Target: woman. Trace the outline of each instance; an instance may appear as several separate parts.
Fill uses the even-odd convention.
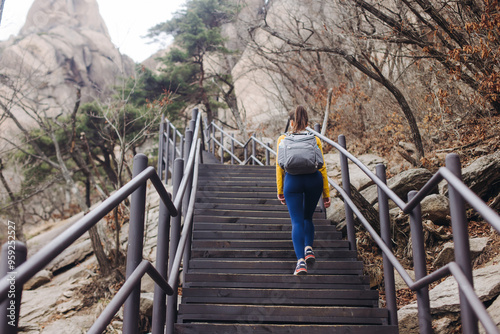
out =
[[[314,225],[312,219],[314,212],[321,194],[323,194],[323,203],[327,209],[330,205],[330,201],[329,188],[325,164],[318,170],[311,174],[307,174],[293,175],[285,172],[277,162],[276,173],[278,198],[282,204],[286,204],[289,212],[292,224],[292,239],[297,259],[297,265],[293,275],[303,275],[307,274],[307,264],[311,264],[315,262],[315,257],[313,249],[314,231]],[[289,122],[292,134],[305,133],[308,125],[308,116],[304,106],[298,106],[295,111],[290,114]],[[279,151],[281,142],[287,135],[283,135],[278,138],[277,146]],[[316,136],[316,142],[322,153],[322,148],[321,141]]]

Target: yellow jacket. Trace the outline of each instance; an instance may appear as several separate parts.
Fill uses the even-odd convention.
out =
[[[278,195],[283,195],[283,183],[285,171],[278,164],[276,158],[276,175],[277,189]],[[323,179],[323,198],[330,198],[329,189],[329,185],[327,177],[326,164],[325,162],[322,167],[318,170],[321,172]],[[285,135],[281,135],[278,139],[277,144],[277,150],[279,150],[279,145],[281,141],[285,138]],[[317,137],[316,138],[317,143],[323,155],[321,140]],[[324,162],[324,156],[323,159]]]

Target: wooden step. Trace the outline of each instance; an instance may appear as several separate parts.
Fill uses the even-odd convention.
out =
[[[191,323],[175,324],[175,332],[178,334],[198,334],[202,333],[219,334],[267,334],[271,333],[276,334],[302,334],[306,333],[317,334],[397,334],[398,330],[397,326],[382,325],[313,325],[309,324],[305,325],[293,324],[266,324],[230,323],[226,324],[220,323],[207,323]]]
[[[291,221],[289,217],[276,217],[272,218],[268,217],[236,217],[205,215],[199,214],[194,216],[194,222],[212,223],[216,223],[218,222],[222,223],[241,224],[291,224]],[[314,222],[315,226],[320,225],[331,225],[330,221],[323,218],[314,218]]]
[[[292,226],[290,222],[283,223],[279,223],[271,224],[273,223],[264,224],[266,223],[254,224],[245,224],[223,223],[211,223],[197,222],[198,223],[193,227],[194,231],[207,231],[211,230],[220,231],[291,231]],[[315,221],[315,232],[333,232],[337,231],[335,225],[321,224],[317,224]]]
[[[378,307],[378,291],[370,290],[366,291],[354,290],[338,290],[311,288],[296,289],[292,286],[289,288],[250,288],[204,287],[183,288],[182,297],[184,303],[212,303],[216,304],[223,303],[254,305],[292,305],[315,306],[351,306]]]
[[[295,258],[295,253],[292,249],[274,250],[262,249],[264,250],[230,249],[192,249],[191,254],[192,258],[255,258],[259,259],[263,258],[282,259],[288,259]],[[316,249],[315,253],[318,260],[326,257],[335,259],[340,258],[351,261],[357,259],[357,255],[355,251],[347,250],[324,251]]]
[[[290,237],[289,240],[253,240],[249,241],[243,240],[234,240],[230,241],[222,240],[198,240],[194,239],[192,242],[192,249],[209,249],[214,248],[218,249],[223,248],[233,249],[231,248],[252,249],[266,249],[271,250],[292,249],[293,245]],[[315,251],[322,249],[331,249],[333,253],[337,248],[349,249],[349,241],[345,240],[320,240],[314,240],[314,245]]]
[[[185,287],[224,287],[257,288],[281,288],[286,285],[290,285],[297,289],[308,288],[322,288],[360,290],[369,290],[369,285],[370,281],[368,276],[360,275],[317,275],[309,274],[306,276],[296,276],[288,274],[284,275],[267,273],[249,274],[219,273],[195,273],[189,272],[185,274]]]
[[[208,197],[231,198],[239,198],[243,197],[248,198],[271,199],[276,199],[277,195],[276,188],[272,191],[268,191],[248,192],[244,193],[244,195],[240,192],[219,190],[221,191],[205,190],[197,190],[197,196],[202,197]]]
[[[259,261],[224,259],[213,259],[195,258],[189,260],[189,272],[242,273],[261,273],[284,274],[292,274],[296,264],[296,259],[290,259],[290,261],[264,260]],[[313,268],[308,268],[308,273],[321,275],[330,274],[335,275],[339,274],[352,275],[362,275],[363,264],[359,261],[325,260],[323,261],[318,261]]]
[[[263,211],[241,210],[229,210],[207,209],[195,209],[195,215],[231,217],[250,217],[255,218],[259,217],[276,218],[290,218],[288,211]],[[318,218],[324,218],[325,216],[323,212],[315,212],[313,215],[313,219]]]
[[[282,205],[276,196],[273,198],[242,198],[220,197],[213,197],[206,196],[202,197],[196,197],[196,203],[219,203],[226,204],[230,203],[239,204],[244,204],[253,206],[268,205]]]
[[[193,233],[193,238],[200,240],[208,239],[223,240],[231,241],[232,240],[265,240],[290,239],[290,231],[204,231],[194,230]],[[342,237],[342,233],[335,231],[323,231],[322,233],[317,235],[317,240],[340,240]]]
[[[388,311],[384,309],[374,308],[348,307],[333,307],[329,306],[319,307],[309,307],[306,315],[303,306],[259,305],[238,305],[233,304],[229,305],[219,304],[181,304],[179,308],[179,320],[183,322],[196,321],[214,321],[215,318],[219,321],[233,321],[239,323],[264,323],[268,322],[297,324],[302,323],[329,324],[374,324],[383,325],[387,324]]]

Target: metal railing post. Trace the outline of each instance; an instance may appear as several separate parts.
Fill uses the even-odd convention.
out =
[[[424,241],[423,228],[421,216],[421,208],[419,203],[409,214],[410,216],[411,240],[412,244],[415,278],[417,281],[427,275],[426,262],[426,256],[424,246]],[[432,334],[432,320],[430,310],[430,303],[428,286],[426,286],[416,291],[417,297],[418,314],[419,322],[419,333],[424,334]],[[413,190],[408,193],[408,201],[410,201],[418,192]]]
[[[216,155],[215,154],[215,125],[214,127],[212,123],[212,154]]]
[[[185,154],[186,154],[184,150],[184,147],[185,139],[183,135],[180,135],[179,143],[180,151],[180,158],[185,159]]]
[[[471,263],[469,238],[464,200],[458,191],[450,184],[448,184],[451,221],[455,251],[455,261],[460,267],[471,285],[473,286],[472,264]],[[464,333],[477,334],[478,330],[477,318],[474,313],[470,304],[464,296],[461,290],[458,296],[460,296],[462,329]],[[462,181],[460,160],[458,154],[448,154],[445,159],[446,167]]]
[[[221,139],[220,146],[220,159],[222,165],[224,162],[224,139],[223,128],[221,125],[220,138]]]
[[[165,156],[164,147],[164,135],[165,127],[164,129],[165,121],[164,115],[161,116],[160,127],[159,136],[158,157],[158,164],[157,173],[161,180],[163,180],[164,160],[164,154]],[[169,171],[165,172],[165,179],[167,179],[168,172]]]
[[[169,252],[169,261],[168,272],[171,274],[173,263],[180,238],[182,209],[182,200],[178,208],[179,214],[171,220],[171,224]],[[166,334],[174,334],[174,326],[177,319],[177,312],[178,294],[177,292],[178,286],[177,281],[172,288],[174,291],[173,295],[167,297]],[[174,162],[173,191],[174,199],[176,195],[183,177],[184,167],[184,163],[183,159],[176,159]]]
[[[174,161],[176,160],[177,151],[177,147],[176,143],[177,139],[177,132],[174,128],[173,130],[172,139],[172,145],[173,149],[172,150],[172,172],[173,170]]]
[[[130,214],[129,231],[127,252],[126,279],[130,276],[142,260],[144,229],[146,194],[146,182],[132,193],[131,200]],[[139,328],[138,322],[139,318],[140,294],[140,286],[136,286],[124,304],[123,331],[124,334],[130,334],[137,333]],[[133,170],[133,178],[147,168],[148,158],[143,154],[138,154],[134,157]]]
[[[160,200],[160,205],[158,223],[157,250],[156,251],[156,268],[160,275],[167,280],[169,240],[170,236],[170,214],[165,204]],[[166,293],[159,285],[155,284],[153,305],[152,324],[152,334],[164,334],[165,329],[166,307]]]
[[[234,163],[234,151],[235,147],[234,142],[234,134],[231,134],[231,161],[231,165],[235,164]]]
[[[385,253],[383,253],[383,264],[385,288],[386,306],[389,312],[389,324],[398,326],[397,307],[395,285],[394,268],[392,264]],[[380,218],[380,230],[381,238],[390,250],[392,249],[391,229],[390,226],[391,225],[389,212],[388,195],[378,186],[379,220]],[[386,185],[386,167],[381,163],[376,165],[376,176]]]
[[[327,214],[325,206],[323,201],[323,197],[322,195],[319,201],[319,204],[321,209],[324,214],[325,218],[327,218]],[[314,130],[318,132],[320,132],[320,126],[317,122],[314,126]]]
[[[248,142],[244,147],[244,160],[242,161],[246,162],[248,158]]]
[[[270,144],[269,143],[265,145],[268,147],[265,149],[265,156],[266,162],[266,166],[269,166],[270,164],[270,152],[267,148],[271,149],[270,148]]]
[[[196,107],[192,109],[192,120],[195,120],[195,122],[197,118],[199,113],[199,109]],[[192,130],[194,131],[194,127]]]
[[[256,145],[255,140],[252,139],[252,157],[253,155],[254,159],[252,159],[252,165],[255,165],[256,153]]]
[[[193,131],[189,130],[187,130],[185,134],[184,150],[186,153],[186,158],[184,161],[184,169],[185,171],[188,161],[188,156],[192,145],[193,139]],[[191,179],[188,183],[186,190],[183,197],[183,212],[187,212],[187,207],[190,195],[190,192],[192,181]]]
[[[27,249],[25,244],[21,242],[9,239],[2,247],[0,266],[0,277],[6,277],[9,283],[9,288],[7,298],[0,305],[0,333],[9,334],[16,334],[18,329],[22,291],[24,286],[20,284],[16,284],[16,268],[23,263],[24,263],[27,257]]]
[[[356,251],[357,251],[356,238],[354,223],[354,219],[353,212],[349,205],[344,201],[345,212],[346,214],[346,218],[347,236],[350,243],[350,249]],[[342,185],[344,190],[349,198],[351,198],[350,180],[347,157],[341,152],[339,152],[340,156],[341,171],[342,177]],[[339,145],[345,149],[346,149],[346,140],[344,135],[339,135],[338,140]]]
[[[162,138],[162,140],[165,140],[165,169],[166,171],[165,180],[167,180],[166,184],[168,184],[169,173],[171,175],[170,170],[169,172],[170,158],[170,129],[171,131],[170,123],[171,122],[167,121],[166,126],[166,138]]]

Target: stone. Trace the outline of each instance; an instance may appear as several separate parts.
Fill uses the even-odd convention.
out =
[[[332,198],[331,199],[331,204],[329,208],[327,210],[327,219],[334,222],[335,223],[336,223],[338,227],[340,223],[345,220],[345,208],[344,203],[340,198],[336,197]]]
[[[93,253],[91,242],[89,238],[81,242],[73,244],[67,248],[50,263],[46,268],[53,272],[66,267],[75,265],[82,262],[88,256]]]
[[[356,164],[349,160],[348,162],[350,179],[351,184],[359,191],[360,191],[375,183],[367,176],[365,172],[360,169]],[[328,176],[336,180],[341,185],[341,178],[340,155],[339,153],[329,153],[324,155],[325,162],[327,166]],[[377,164],[386,162],[383,158],[373,154],[365,154],[357,157],[369,170],[375,174],[375,169]]]
[[[396,269],[394,269],[395,287],[396,291],[402,289],[406,289],[409,287],[408,286],[399,273]],[[410,270],[406,270],[406,271],[413,281],[415,280],[415,275],[414,271]]]
[[[434,224],[441,224],[441,225],[449,223],[449,200],[446,196],[438,194],[430,194],[424,198],[421,202],[421,206],[422,218],[431,220]]]
[[[23,289],[28,290],[32,290],[37,288],[45,284],[46,283],[50,282],[53,276],[52,272],[48,270],[44,269],[39,272],[32,278],[23,286]]]
[[[113,44],[99,11],[97,0],[76,1],[72,0],[35,0],[29,12],[25,24],[18,35],[0,43],[1,75],[16,80],[25,81],[24,86],[20,86],[27,99],[31,98],[49,106],[46,115],[51,116],[63,110],[72,110],[76,99],[76,85],[82,88],[82,102],[91,102],[98,98],[105,98],[110,96],[121,79],[133,75],[135,71],[135,64],[129,57],[121,55],[119,51]],[[25,126],[33,123],[22,111],[14,110],[14,114]],[[29,108],[41,108],[34,105]]]
[[[56,310],[57,312],[62,314],[66,313],[70,311],[79,309],[81,305],[81,301],[78,299],[74,299],[61,303],[57,305]]]
[[[495,153],[485,156],[479,158],[464,168],[462,170],[462,180],[471,190],[484,200],[486,200],[485,196],[491,193],[495,196],[498,192],[498,188],[497,184],[500,179],[500,151],[495,152]],[[446,195],[448,192],[448,186],[446,181],[440,183],[440,193]]]
[[[140,314],[143,315],[150,317],[152,316],[153,305],[154,293],[141,293],[140,298]]]
[[[83,334],[87,332],[93,324],[95,320],[88,316],[80,315],[76,315],[68,318],[59,319],[43,327],[40,334]]]
[[[402,199],[406,202],[408,192],[412,190],[420,190],[428,181],[432,177],[432,173],[428,170],[423,168],[416,168],[407,170],[389,179],[387,182],[388,187]],[[372,206],[378,201],[378,193],[376,185],[373,185],[360,192]]]
[[[443,248],[436,258],[433,264],[435,268],[439,268],[454,260],[454,242],[448,242],[442,246]],[[488,241],[487,236],[482,238],[473,238],[469,240],[470,248],[471,260],[475,259],[478,256],[483,252],[487,245]]]
[[[487,309],[488,312],[493,321],[496,325],[496,326],[500,328],[500,297],[497,297],[494,301]],[[486,334],[486,332],[484,328],[480,322],[479,325],[479,333],[482,334]]]
[[[439,319],[433,321],[433,327],[432,325],[435,334],[446,334],[450,333],[451,326],[454,320],[449,317],[446,317],[446,316]]]

